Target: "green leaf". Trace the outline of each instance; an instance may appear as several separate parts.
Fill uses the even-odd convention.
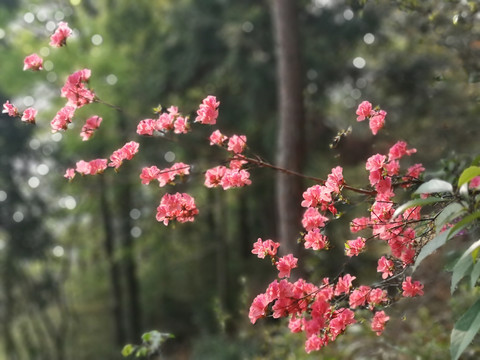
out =
[[[448,182],[443,180],[437,179],[432,179],[427,182],[422,184],[415,192],[415,194],[425,194],[447,192],[453,193],[453,186]]]
[[[468,271],[473,265],[472,252],[480,246],[480,240],[475,241],[463,254],[454,266],[453,271],[451,283],[451,293],[453,294],[457,285],[462,278],[466,275]]]
[[[454,236],[459,232],[466,227],[468,227],[475,219],[480,217],[480,211],[477,211],[465,217],[449,230],[449,237],[453,237]]]
[[[132,344],[128,344],[124,346],[121,353],[124,357],[128,357],[130,355],[134,352],[134,346]]]
[[[435,197],[428,197],[430,198],[422,199],[420,198],[408,201],[408,202],[398,207],[395,212],[393,216],[394,219],[396,217],[405,211],[406,209],[417,206],[422,206],[439,202],[443,202],[447,200],[444,199]]]
[[[444,225],[448,224],[449,222],[458,217],[463,213],[466,211],[465,207],[461,204],[457,202],[454,202],[445,207],[436,217],[435,220],[435,225],[437,232],[438,233]]]
[[[466,313],[464,313],[461,317],[455,324],[451,334],[451,341],[450,350],[452,360],[457,360],[467,347],[476,335],[480,328],[480,299],[478,299],[469,309]]]
[[[426,244],[421,250],[417,258],[413,267],[413,271],[417,270],[416,269],[425,258],[431,254],[436,250],[445,244],[449,237],[448,238],[449,233],[448,231],[444,231],[435,237]]]
[[[469,167],[463,171],[459,178],[458,183],[458,187],[460,187],[464,184],[467,183],[475,177],[480,175],[480,167],[478,166],[471,166]]]
[[[146,333],[144,333],[141,338],[143,338],[141,339],[145,342],[151,341],[150,340],[152,336],[150,332]]]
[[[147,348],[142,346],[142,347],[139,348],[136,353],[136,357],[146,357],[148,354],[148,350]]]
[[[480,261],[477,261],[473,267],[473,268],[470,275],[470,284],[472,288],[475,287],[477,281],[480,276]]]

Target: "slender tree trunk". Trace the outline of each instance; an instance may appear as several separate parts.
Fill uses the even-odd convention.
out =
[[[130,341],[137,341],[141,334],[141,320],[140,297],[140,290],[137,275],[137,269],[135,257],[135,250],[133,240],[131,233],[132,224],[131,223],[130,212],[132,208],[131,194],[132,190],[132,186],[127,181],[122,187],[121,193],[123,197],[120,201],[119,207],[121,223],[122,253],[123,264],[126,277],[126,286],[128,303],[127,310],[128,324],[130,336]],[[125,178],[129,177],[126,173]]]
[[[305,121],[303,99],[302,94],[303,90],[302,81],[301,60],[299,42],[297,11],[295,0],[272,0],[272,12],[277,60],[277,88],[279,119],[276,154],[276,162],[278,166],[298,172],[302,171],[304,152],[304,133]],[[276,184],[277,236],[281,244],[282,253],[296,253],[296,241],[300,228],[301,210],[300,203],[303,185],[301,178],[277,172]]]
[[[122,165],[122,171],[118,175],[118,179],[120,183],[119,190],[117,195],[120,224],[120,235],[122,250],[122,262],[126,277],[127,307],[127,321],[129,333],[129,341],[136,342],[141,335],[141,318],[140,295],[140,288],[137,276],[137,266],[135,258],[135,247],[131,233],[132,223],[130,213],[133,207],[132,196],[133,186],[131,182],[131,165],[127,162]],[[127,136],[128,132],[128,120],[124,113],[119,113],[119,128],[121,136],[124,142],[129,141]]]
[[[113,216],[107,198],[107,188],[105,185],[105,181],[104,176],[99,176],[100,192],[100,204],[104,230],[104,244],[109,270],[111,289],[112,311],[114,323],[114,328],[116,345],[120,348],[126,344],[125,328],[122,315],[122,310],[124,307],[124,298],[121,287],[121,270],[120,265],[115,256],[115,250],[113,224]]]

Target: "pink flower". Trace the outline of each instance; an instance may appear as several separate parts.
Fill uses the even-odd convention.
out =
[[[367,159],[366,166],[366,170],[370,171],[371,172],[375,171],[380,170],[382,169],[384,165],[386,160],[386,155],[376,154]]]
[[[231,188],[242,187],[246,185],[250,185],[251,181],[249,178],[250,174],[247,170],[233,169],[225,169],[225,173],[220,182],[220,184],[224,190],[230,189]]]
[[[194,122],[199,122],[203,124],[215,125],[218,114],[218,107],[221,103],[216,101],[216,97],[210,95],[205,98],[197,111],[197,116]]]
[[[403,214],[402,216],[404,220],[420,220],[421,218],[421,211],[422,207],[420,206],[416,206],[414,207],[408,208]]]
[[[155,124],[155,128],[157,131],[164,132],[172,130],[174,127],[175,116],[171,114],[167,113],[162,113],[156,121]]]
[[[264,241],[263,242],[261,238],[258,238],[256,243],[254,243],[253,249],[251,252],[252,254],[256,254],[259,258],[263,259],[266,255],[274,257],[276,255],[278,247],[280,246],[280,244],[269,239],[268,239]]]
[[[60,22],[55,32],[54,33],[51,37],[50,45],[54,47],[61,47],[65,45],[66,45],[66,39],[72,34],[72,30],[68,27],[68,23],[64,22]]]
[[[247,139],[245,135],[234,135],[228,139],[228,151],[232,151],[236,154],[240,154],[245,148]]]
[[[289,254],[285,256],[279,259],[279,260],[276,264],[277,270],[278,268],[279,273],[278,277],[280,278],[285,277],[290,277],[290,273],[292,269],[297,267],[297,263],[298,259],[292,256],[294,255],[290,254]]]
[[[308,231],[304,238],[305,239],[305,243],[304,245],[306,249],[312,248],[314,250],[320,250],[326,247],[328,240],[326,236],[322,234],[321,233],[319,228],[315,228],[309,231]]]
[[[376,171],[371,171],[369,175],[369,181],[372,186],[373,186],[379,182],[383,177],[382,174],[382,170],[374,170]]]
[[[381,110],[369,119],[369,126],[371,130],[373,135],[376,135],[380,129],[384,126],[385,118],[387,114],[384,110]]]
[[[382,278],[385,279],[393,275],[394,265],[393,261],[389,260],[384,256],[382,256],[378,261],[377,272],[381,272],[382,274]]]
[[[363,285],[358,288],[352,291],[352,292],[349,297],[349,304],[352,309],[356,308],[360,306],[364,306],[366,304],[369,292],[371,291],[371,288]]]
[[[136,142],[133,141],[126,143],[123,147],[113,152],[113,153],[110,157],[110,163],[108,163],[108,166],[113,167],[117,170],[122,164],[124,159],[125,160],[131,160],[136,153],[137,153],[139,148],[139,144]]]
[[[51,124],[52,132],[56,132],[60,130],[66,130],[69,123],[71,123],[73,117],[75,112],[75,107],[68,105],[66,105],[66,106],[59,110],[54,118],[51,122]]]
[[[387,177],[385,178],[380,180],[375,184],[375,188],[377,192],[377,196],[382,196],[382,200],[384,200],[389,199],[395,196],[395,193],[393,191],[391,177]]]
[[[357,119],[357,121],[363,121],[367,118],[368,118],[373,114],[372,105],[371,103],[367,101],[363,101],[358,107],[356,111]]]
[[[34,71],[42,70],[43,68],[43,60],[40,56],[35,53],[33,53],[25,58],[24,61],[24,65],[23,70],[26,71],[24,70],[30,69]]]
[[[415,148],[409,149],[407,151],[407,143],[404,141],[398,141],[397,143],[392,146],[389,150],[388,158],[390,160],[388,161],[400,159],[405,155],[409,156],[417,151]]]
[[[83,175],[87,175],[90,174],[91,168],[90,163],[83,160],[81,160],[76,163],[76,172],[77,172]]]
[[[72,180],[75,176],[75,169],[71,168],[68,168],[65,173],[64,176],[66,178],[70,180]]]
[[[379,288],[373,288],[368,294],[367,301],[369,305],[370,308],[372,309],[376,306],[380,305],[381,303],[389,301],[388,300],[387,294],[386,290],[383,290]]]
[[[304,228],[308,231],[312,230],[315,228],[320,228],[325,226],[325,222],[328,221],[328,218],[324,216],[319,212],[317,208],[309,207],[305,212],[302,219],[302,224]]]
[[[15,117],[19,116],[19,113],[17,108],[13,105],[9,103],[9,101],[8,99],[4,105],[3,103],[3,109],[2,113],[6,113],[11,117]]]
[[[265,294],[261,294],[257,296],[256,297],[253,301],[249,311],[249,318],[252,324],[256,324],[254,323],[260,318],[264,317],[266,314],[267,307],[269,303]]]
[[[101,117],[95,115],[87,119],[85,124],[83,126],[80,135],[81,136],[83,141],[87,141],[94,133],[95,131],[100,125],[103,120]]]
[[[142,180],[142,184],[148,184],[153,180],[155,180],[158,176],[160,172],[160,171],[156,166],[152,166],[150,167],[145,167],[142,169],[142,173],[140,175],[140,179]]]
[[[233,170],[235,169],[240,170],[243,166],[244,165],[248,163],[249,162],[244,160],[238,159],[234,159],[229,162],[229,168]]]
[[[421,173],[425,171],[425,169],[422,164],[416,164],[408,168],[406,176],[407,178],[411,178],[418,179]]]
[[[215,130],[210,136],[209,138],[210,142],[210,145],[217,145],[222,146],[224,142],[228,139],[228,137],[222,134],[219,130]]]
[[[101,173],[107,168],[107,164],[108,160],[106,159],[95,159],[89,162],[90,168],[90,175],[93,175]]]
[[[179,134],[187,134],[190,128],[188,122],[188,117],[186,117],[178,116],[175,121],[174,124],[174,133]]]
[[[291,332],[293,333],[297,333],[302,331],[303,324],[302,323],[302,318],[297,318],[294,316],[292,316],[289,321],[289,325],[288,326]]]
[[[357,237],[357,239],[347,241],[345,245],[345,251],[346,255],[350,257],[357,256],[362,252],[365,247],[366,243],[366,242],[365,238],[361,237]]]
[[[30,108],[25,109],[21,118],[21,120],[28,123],[35,124],[35,118],[37,114],[37,110],[33,108],[30,107]]]
[[[339,278],[335,287],[334,295],[337,296],[343,294],[343,293],[348,294],[352,285],[353,280],[357,278],[356,277],[349,274],[347,274],[344,276]]]
[[[205,186],[209,188],[216,187],[220,185],[223,178],[226,172],[227,168],[224,166],[217,166],[217,167],[207,170],[205,174]]]
[[[94,174],[102,173],[107,167],[107,159],[96,159],[89,162],[87,162],[83,160],[78,161],[76,164],[76,172],[77,172],[83,175],[96,175]]]
[[[376,332],[377,336],[380,336],[384,330],[385,325],[388,320],[390,319],[388,315],[387,317],[384,311],[378,311],[380,312],[376,312],[372,320],[371,326],[372,330]]]
[[[162,222],[166,225],[171,221],[176,220],[181,223],[188,222],[193,222],[195,217],[198,213],[193,197],[185,193],[177,193],[175,194],[165,194],[162,198],[160,204],[157,208],[157,212],[156,217],[157,221]]]
[[[400,166],[400,165],[398,160],[389,160],[389,162],[384,165],[384,167],[386,171],[388,176],[392,176],[397,175],[399,174]]]
[[[184,164],[186,163],[178,162],[180,163],[175,163],[172,167],[161,170],[158,174],[157,179],[159,182],[159,186],[162,187],[166,185],[175,181],[175,178],[178,174],[178,176],[182,177],[189,174],[190,165]]]
[[[91,69],[84,69],[76,72],[70,75],[61,90],[61,96],[68,99],[68,104],[79,108],[87,104],[92,103],[95,99],[95,95],[92,91],[87,88],[85,84],[89,79],[91,75]]]
[[[322,203],[326,204],[331,202],[332,200],[331,194],[333,190],[325,186],[318,185],[314,185],[306,190],[303,194],[304,199],[301,204],[302,207],[315,207]]]
[[[334,318],[330,322],[330,333],[333,340],[345,330],[347,326],[356,322],[354,318],[354,312],[347,308],[341,308],[334,312]]]
[[[338,193],[340,193],[340,188],[343,184],[344,183],[343,172],[343,168],[339,166],[338,166],[334,168],[333,168],[330,174],[329,174],[325,183],[325,186],[333,192]]]
[[[475,189],[479,187],[480,187],[480,176],[477,176],[475,177],[470,181],[469,186],[470,189]]]
[[[424,294],[423,289],[424,286],[418,281],[416,281],[412,283],[412,279],[409,275],[402,284],[403,293],[401,294],[405,297],[408,297],[421,296]]]
[[[147,135],[152,136],[155,130],[156,120],[150,119],[143,119],[145,120],[141,120],[137,126],[137,131],[136,129],[137,134],[142,135]]]
[[[123,146],[122,149],[124,152],[127,160],[131,160],[136,153],[138,152],[139,147],[139,143],[138,143],[134,141],[130,141]]]
[[[308,353],[319,350],[325,345],[325,341],[320,337],[316,334],[314,334],[309,337],[305,343],[305,351]]]
[[[350,231],[353,233],[359,232],[360,231],[366,229],[369,223],[369,218],[365,217],[361,217],[361,218],[354,218],[350,224]]]

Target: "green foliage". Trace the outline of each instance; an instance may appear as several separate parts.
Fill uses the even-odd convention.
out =
[[[480,175],[480,167],[478,166],[470,166],[462,172],[459,178],[458,182],[458,186],[459,188],[466,183],[467,183],[475,177]]]
[[[124,346],[121,352],[124,357],[133,356],[136,358],[140,358],[144,357],[148,358],[155,354],[159,353],[161,349],[161,345],[167,340],[175,337],[171,334],[165,333],[161,333],[155,330],[142,334],[142,342],[140,345],[136,345],[128,344]]]
[[[449,241],[463,233],[469,235],[470,244],[468,248],[463,251],[453,266],[451,284],[450,288],[452,293],[456,290],[461,280],[469,275],[471,288],[476,288],[476,283],[480,275],[480,267],[478,257],[480,242],[476,237],[479,233],[478,219],[480,218],[480,202],[478,196],[478,189],[468,189],[468,183],[479,174],[477,166],[471,166],[460,172],[457,182],[458,186],[455,191],[452,183],[438,179],[433,179],[421,185],[415,192],[416,194],[448,193],[448,203],[439,211],[434,209],[430,210],[435,221],[431,225],[434,234],[427,243],[422,246],[413,268],[414,272],[426,258],[442,247]],[[460,318],[456,323],[451,335],[451,358],[457,360],[480,329],[480,299],[466,312]],[[420,204],[414,202],[422,200],[426,201],[423,205],[435,203],[440,206],[446,199],[429,197],[425,199],[414,199],[398,207],[397,213],[401,213],[408,208]]]
[[[462,354],[466,349],[480,329],[480,299],[478,299],[460,318],[455,324],[454,328],[451,334],[451,346],[450,350],[451,356],[453,360],[457,360]]]
[[[416,191],[415,190],[415,194],[423,194],[440,193],[447,192],[452,193],[453,191],[453,186],[448,182],[438,179],[432,179],[420,185]]]

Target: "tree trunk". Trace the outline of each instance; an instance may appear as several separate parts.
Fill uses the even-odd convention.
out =
[[[104,234],[104,244],[109,270],[112,297],[112,311],[114,323],[114,328],[116,345],[120,348],[126,344],[125,328],[122,315],[122,310],[124,307],[124,298],[121,287],[121,270],[120,265],[115,256],[115,245],[113,229],[113,215],[110,209],[107,198],[107,188],[105,184],[104,174],[103,176],[99,176],[100,192],[99,196],[100,200],[101,215],[103,220]]]
[[[278,166],[298,172],[302,171],[304,152],[304,136],[305,118],[304,113],[301,62],[299,43],[297,11],[295,0],[272,0],[272,11],[275,39],[275,45],[277,60],[277,87],[279,122],[277,138],[276,161]],[[276,195],[277,235],[282,253],[297,253],[297,245],[296,240],[298,236],[302,211],[300,205],[303,185],[301,178],[278,172],[276,179]]]
[[[130,174],[132,170],[128,161],[123,163],[121,172],[116,176],[119,183],[117,197],[118,201],[117,206],[119,213],[118,215],[120,220],[119,232],[121,241],[121,256],[126,278],[125,277],[126,293],[128,302],[126,310],[129,341],[133,342],[138,341],[141,335],[141,318],[140,295],[140,288],[137,276],[137,266],[135,258],[135,248],[132,235],[131,236],[132,223],[130,213],[133,207],[132,195],[133,187]],[[120,137],[124,143],[129,141],[127,135],[129,131],[128,125],[129,121],[124,113],[119,113],[119,125]]]

